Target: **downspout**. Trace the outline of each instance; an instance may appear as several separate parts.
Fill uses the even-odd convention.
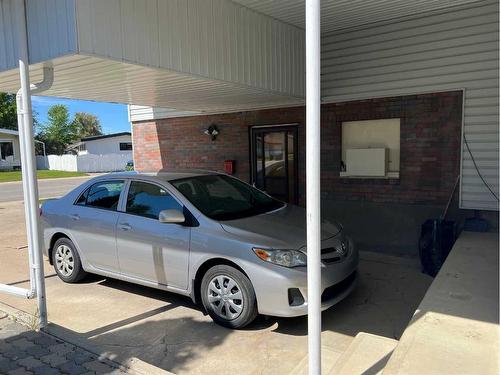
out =
[[[30,289],[25,289],[9,285],[0,284],[0,290],[12,294],[29,298],[37,297],[38,303],[39,325],[43,329],[47,324],[47,318],[45,294],[45,284],[41,241],[42,237],[40,232],[38,200],[38,189],[36,175],[36,162],[33,131],[33,122],[31,102],[31,94],[41,92],[50,88],[53,82],[53,68],[44,68],[44,80],[37,85],[30,85],[29,78],[29,70],[27,24],[25,5],[25,0],[16,0],[16,14],[18,29],[18,46],[21,89],[17,93],[16,99],[20,140],[23,188],[30,268]]]
[[[35,241],[33,235],[33,225],[30,204],[30,198],[26,194],[30,192],[29,177],[28,175],[29,163],[27,156],[31,153],[26,149],[30,147],[29,140],[34,139],[33,134],[33,124],[31,106],[30,107],[30,115],[31,119],[28,119],[28,112],[24,111],[23,90],[22,88],[17,91],[16,99],[17,115],[21,156],[21,165],[26,167],[22,167],[22,179],[24,198],[24,203],[28,244],[29,261],[30,269],[30,289],[25,289],[16,287],[0,285],[0,290],[30,299],[37,297],[36,278],[36,270],[39,268],[35,259],[35,252],[40,241]],[[31,84],[28,96],[31,104],[31,94],[35,94],[50,89],[53,83],[53,69],[48,67],[43,67],[43,81],[37,84]],[[36,172],[36,159],[34,155],[32,166]],[[31,134],[26,133],[27,125],[31,130]],[[35,200],[35,207],[38,207],[38,197]],[[35,225],[39,228],[37,219]],[[33,144],[33,155],[35,154]],[[38,239],[42,238],[37,234]],[[43,255],[41,259],[43,262]]]

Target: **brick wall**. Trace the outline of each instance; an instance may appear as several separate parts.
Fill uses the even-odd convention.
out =
[[[137,170],[144,171],[157,171],[163,169],[196,168],[222,171],[224,160],[236,160],[236,176],[248,182],[250,175],[249,126],[256,125],[267,125],[287,123],[298,123],[303,124],[304,110],[301,106],[296,108],[288,108],[216,115],[165,119],[148,122],[133,123],[134,149],[134,158]],[[215,141],[211,141],[210,137],[202,133],[212,124],[216,124],[220,134]],[[303,138],[303,133],[299,137]]]
[[[452,191],[459,172],[460,160],[462,109],[462,92],[452,92],[381,99],[335,104],[326,106],[322,120],[322,184],[325,198],[339,200],[362,200],[376,202],[391,202],[417,204],[422,203],[444,205]],[[352,179],[340,178],[341,122],[346,121],[377,119],[384,118],[401,118],[400,137],[400,179]]]
[[[460,164],[460,143],[462,113],[462,91],[367,100],[323,105],[321,122],[322,132],[322,196],[328,200],[384,202],[411,204],[444,205],[453,188]],[[150,171],[172,168],[199,168],[222,171],[224,159],[236,159],[236,176],[246,181],[250,179],[249,146],[249,126],[297,123],[299,127],[299,190],[300,202],[304,204],[305,180],[305,111],[303,107],[296,107],[257,111],[168,119],[133,124],[135,162],[137,170]],[[341,122],[346,121],[375,119],[401,118],[401,134],[400,179],[351,179],[339,177],[341,150]],[[202,131],[212,124],[216,124],[221,132],[214,142]]]

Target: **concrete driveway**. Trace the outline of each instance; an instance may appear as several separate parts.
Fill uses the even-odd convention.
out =
[[[151,365],[176,373],[204,373],[277,374],[303,373],[307,349],[307,317],[288,319],[261,317],[246,330],[234,331],[218,326],[187,298],[115,280],[92,276],[78,284],[65,284],[55,276],[52,268],[46,262],[48,313],[52,329],[73,340],[83,342],[117,361],[124,363],[135,357]],[[416,260],[366,253],[362,253],[361,258],[359,287],[349,298],[323,313],[323,367],[326,374],[358,332],[362,331],[391,338],[399,338],[431,282],[431,278],[421,274]],[[16,250],[25,243],[22,204],[18,203],[0,204],[0,222],[3,229],[0,235],[0,281],[25,286],[28,274],[26,249]],[[0,303],[33,314],[35,310],[35,302],[0,294]]]
[[[95,176],[91,175],[92,176],[77,177],[53,179],[43,179],[38,181],[39,195],[40,199],[59,197],[65,194],[82,183]],[[17,181],[15,182],[10,182],[0,183],[0,202],[7,202],[22,201],[23,199],[22,181]]]

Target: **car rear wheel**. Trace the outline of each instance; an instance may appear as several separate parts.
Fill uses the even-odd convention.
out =
[[[60,279],[68,283],[76,283],[85,277],[86,273],[82,267],[80,258],[72,241],[67,238],[60,238],[55,242],[52,253],[52,259],[55,270]]]
[[[207,312],[216,323],[229,328],[242,328],[251,323],[257,315],[257,306],[255,294],[253,287],[247,276],[237,269],[233,267],[225,265],[218,265],[209,269],[205,274],[202,280],[201,287],[201,295],[203,304]]]

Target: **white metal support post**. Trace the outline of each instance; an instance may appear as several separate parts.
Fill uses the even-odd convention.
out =
[[[25,0],[17,0],[16,5],[17,12],[19,64],[21,88],[18,94],[18,113],[20,136],[22,146],[21,151],[23,165],[22,166],[22,177],[23,181],[26,222],[28,230],[28,241],[31,267],[34,273],[36,293],[38,305],[39,323],[39,328],[44,328],[47,324],[47,317],[44,274],[39,219],[39,213],[38,190],[36,174],[36,160],[34,142],[32,109],[31,100],[31,88],[29,76],[28,44],[26,19]]]
[[[23,186],[25,215],[28,245],[30,285],[29,289],[22,288],[10,285],[0,284],[0,292],[3,292],[30,299],[37,297],[37,287],[36,278],[43,275],[43,271],[38,275],[36,271],[38,267],[34,250],[33,227],[31,220],[31,212],[30,199],[28,199],[29,188],[27,172],[23,167],[22,172],[23,176],[22,181]],[[28,165],[26,146],[27,147],[26,139],[31,137],[25,133],[26,126],[25,125],[24,106],[22,98],[22,90],[20,89],[17,94],[16,98],[17,112],[17,116],[19,131],[19,136],[21,155],[21,165],[24,166]],[[53,82],[53,69],[48,67],[43,69],[44,73],[44,77],[43,81],[36,85],[31,85],[31,93],[36,93],[49,89]],[[43,311],[44,307],[39,305],[39,311]],[[38,304],[44,304],[43,299],[41,299]],[[43,259],[41,253],[39,260]],[[46,323],[42,321],[41,327]],[[42,314],[41,317],[46,316],[46,314]],[[42,294],[45,295],[44,291]]]
[[[306,200],[307,222],[307,257],[308,335],[309,375],[321,375],[321,257],[321,224],[320,191],[320,113],[321,109],[320,92],[320,0],[306,0],[305,4],[306,8]]]

